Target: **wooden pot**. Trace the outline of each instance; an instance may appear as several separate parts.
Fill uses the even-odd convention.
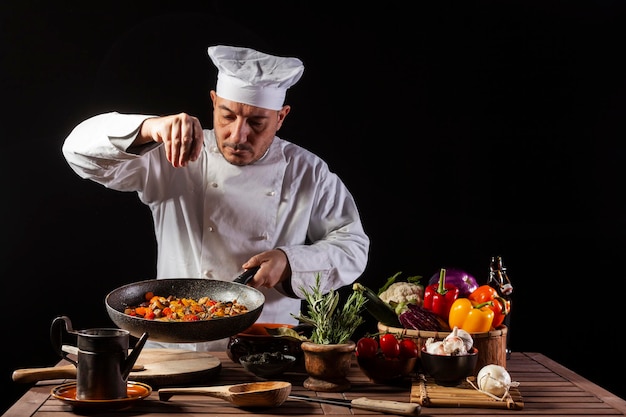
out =
[[[351,385],[349,381],[346,377],[351,367],[352,356],[355,350],[356,344],[352,341],[342,344],[318,344],[304,341],[301,346],[304,356],[306,373],[310,376],[304,382],[303,386],[309,390],[327,392],[341,392],[349,390]]]

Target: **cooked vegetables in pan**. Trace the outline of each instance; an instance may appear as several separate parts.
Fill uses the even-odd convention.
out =
[[[190,298],[178,298],[171,295],[167,297],[155,295],[151,292],[146,292],[145,297],[146,301],[136,306],[130,306],[125,308],[124,313],[131,316],[138,316],[149,320],[172,321],[183,321],[187,322],[192,321],[209,320],[217,318],[236,316],[248,312],[247,306],[237,303],[237,299],[229,301],[220,301],[214,300],[209,297],[203,297],[197,300]]]

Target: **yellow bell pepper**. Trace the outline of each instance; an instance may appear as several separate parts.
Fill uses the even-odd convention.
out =
[[[490,331],[494,317],[494,311],[490,308],[492,301],[482,303],[478,303],[467,298],[458,298],[451,306],[449,316],[449,324],[450,328],[457,327],[471,333],[481,333]]]

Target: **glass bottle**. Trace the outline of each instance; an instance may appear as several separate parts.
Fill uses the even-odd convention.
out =
[[[503,263],[501,256],[492,256],[491,259],[489,269],[489,276],[487,284],[496,290],[501,297],[506,300],[509,305],[509,312],[505,317],[503,324],[507,327],[506,344],[506,355],[507,359],[510,358],[511,351],[510,346],[510,317],[511,295],[513,291],[513,287],[508,276],[506,268]]]
[[[502,260],[502,256],[492,256],[489,269],[489,278],[487,284],[496,290],[500,296],[510,301],[510,296],[513,290],[513,287],[510,281]]]

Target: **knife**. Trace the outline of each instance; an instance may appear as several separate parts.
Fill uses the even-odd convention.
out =
[[[291,394],[287,397],[292,399],[329,404],[364,410],[375,411],[383,413],[410,416],[416,416],[420,414],[421,408],[420,404],[383,400],[374,400],[364,397],[357,398],[353,400],[317,397],[312,397],[304,395],[295,394]]]
[[[75,379],[77,376],[77,370],[75,365],[71,364],[67,365],[59,365],[51,367],[27,368],[15,369],[12,374],[12,381],[19,383],[31,383],[45,380],[64,379]],[[141,371],[145,369],[143,365],[135,363],[132,368],[133,372]]]

